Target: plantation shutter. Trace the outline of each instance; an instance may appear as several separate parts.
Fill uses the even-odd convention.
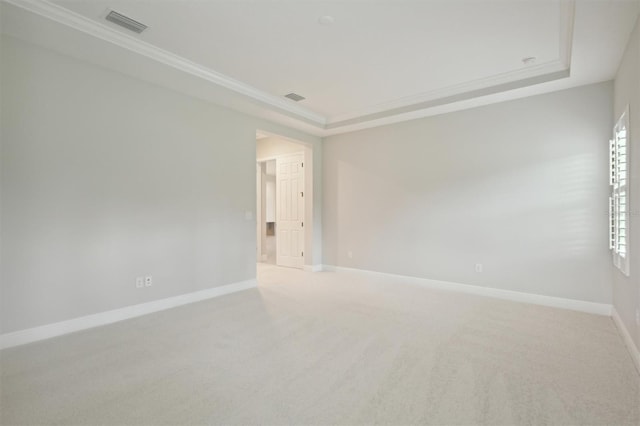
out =
[[[609,142],[610,158],[610,168],[609,177],[612,193],[609,199],[609,226],[610,240],[609,245],[613,253],[614,264],[628,276],[628,240],[629,214],[628,185],[629,133],[628,112],[625,112],[614,128],[613,139]]]

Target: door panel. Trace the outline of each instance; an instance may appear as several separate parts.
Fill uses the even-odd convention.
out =
[[[303,153],[278,157],[276,161],[276,180],[277,184],[276,203],[277,207],[276,216],[276,225],[277,265],[284,266],[303,268],[304,262],[303,248],[304,244],[303,222],[304,218],[304,197],[303,192],[304,184],[303,161],[304,157]]]

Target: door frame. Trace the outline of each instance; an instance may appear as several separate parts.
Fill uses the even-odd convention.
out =
[[[262,189],[262,164],[260,161],[256,161],[256,235],[257,239],[256,250],[256,258],[258,262],[263,262],[262,243],[262,214],[262,207],[264,195]]]
[[[282,154],[256,158],[256,163],[262,163],[291,155],[302,154],[304,165],[304,199],[304,220],[305,224],[303,234],[303,242],[304,252],[302,269],[307,269],[311,270],[311,258],[310,254],[313,246],[313,216],[313,170],[309,153],[312,154],[311,149],[305,144],[289,139],[286,140],[296,143],[301,146],[299,151]],[[261,227],[261,235],[257,237],[261,239],[265,227]],[[276,218],[276,248],[277,246],[277,216]],[[265,192],[261,190],[262,194],[262,201],[264,201]],[[262,222],[262,213],[258,220]],[[276,183],[277,181],[277,166],[276,168]],[[276,264],[277,262],[277,247],[276,249]],[[276,185],[276,195],[278,190]],[[257,258],[261,261],[261,258]]]

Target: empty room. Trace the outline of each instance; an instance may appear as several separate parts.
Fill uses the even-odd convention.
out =
[[[0,0],[0,425],[640,425],[640,0]]]

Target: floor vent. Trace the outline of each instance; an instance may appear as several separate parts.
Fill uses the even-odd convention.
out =
[[[112,10],[106,17],[106,21],[107,20],[125,28],[131,31],[135,32],[139,34],[149,27],[126,16]]]

